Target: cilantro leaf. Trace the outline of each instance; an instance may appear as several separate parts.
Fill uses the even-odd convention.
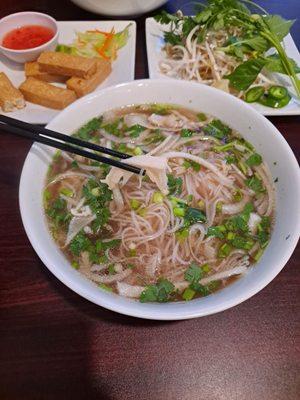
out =
[[[180,194],[181,194],[182,190],[182,185],[183,183],[182,178],[178,177],[177,178],[170,174],[168,174],[167,177],[168,178],[168,182],[169,194],[173,195]]]
[[[246,160],[246,164],[251,167],[254,166],[260,165],[262,162],[262,157],[257,153],[253,153],[255,154],[250,155],[248,159]]]
[[[194,282],[198,282],[203,275],[203,272],[201,268],[194,262],[192,262],[188,269],[185,271],[184,275],[184,279],[187,281],[191,283]]]
[[[79,256],[81,252],[86,251],[87,251],[92,244],[92,243],[89,238],[85,235],[83,231],[82,231],[78,233],[71,242],[69,246],[70,250],[74,255]]]
[[[175,32],[169,31],[171,32],[168,31],[164,32],[164,38],[165,42],[170,43],[172,45],[177,45],[182,43],[182,39],[181,39],[180,35],[173,33]]]
[[[206,222],[206,216],[203,211],[202,211],[199,209],[191,207],[188,207],[186,210],[184,217],[185,222],[185,226],[189,226],[199,222],[203,223]]]
[[[225,237],[224,233],[226,230],[225,226],[221,225],[223,226],[212,226],[208,228],[207,233],[207,237],[212,236],[216,237],[220,239],[224,239]]]
[[[138,124],[136,124],[129,127],[126,130],[126,132],[128,132],[130,137],[135,138],[139,137],[140,133],[144,131],[146,128]]]
[[[220,120],[215,119],[210,122],[210,123],[203,127],[203,131],[208,135],[214,136],[215,137],[219,139],[223,139],[223,138],[228,136],[231,132],[231,130],[227,125],[223,124]]]
[[[82,192],[86,200],[85,201],[87,205],[91,208],[92,212],[96,215],[96,219],[92,223],[92,228],[94,232],[96,232],[109,221],[110,213],[107,204],[111,201],[112,197],[112,193],[106,184],[102,183],[98,183],[95,179],[90,179],[87,183],[83,188]]]
[[[169,281],[166,279],[162,278],[158,280],[156,284],[148,285],[141,294],[140,297],[140,302],[144,303],[145,302],[166,302],[170,300],[170,297],[173,293],[175,288],[173,284]]]
[[[245,180],[245,184],[252,190],[256,193],[261,193],[265,192],[265,187],[264,189],[263,184],[261,180],[255,176],[252,176],[252,177]]]
[[[85,140],[90,140],[92,136],[92,132],[93,133],[101,127],[102,119],[102,117],[98,118],[94,118],[80,128],[74,135],[76,137],[78,137]]]

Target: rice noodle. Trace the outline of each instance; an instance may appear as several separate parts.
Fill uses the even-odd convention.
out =
[[[220,145],[220,140],[202,133],[203,122],[199,122],[194,111],[174,108],[162,115],[154,112],[150,104],[125,110],[121,109],[107,114],[105,118],[110,123],[116,118],[123,119],[127,129],[119,136],[112,135],[101,129],[97,132],[100,145],[118,149],[118,143],[125,143],[128,150],[134,150],[137,143],[144,154],[127,158],[124,162],[146,170],[146,176],[138,175],[112,167],[104,179],[103,168],[91,165],[83,158],[77,159],[79,171],[68,169],[72,159],[63,156],[61,166],[46,186],[52,194],[65,202],[58,202],[58,207],[65,205],[69,222],[58,233],[55,239],[67,256],[73,261],[74,255],[70,244],[80,232],[75,248],[82,246],[84,250],[75,258],[81,272],[91,281],[106,285],[120,295],[137,299],[149,286],[158,284],[160,278],[168,279],[179,290],[178,297],[191,283],[185,279],[185,273],[193,261],[198,265],[209,264],[209,270],[200,281],[203,286],[220,279],[222,288],[232,281],[228,278],[244,274],[262,249],[259,235],[263,216],[272,216],[275,202],[272,178],[265,163],[250,168],[242,172],[238,163],[229,164],[226,159],[230,151],[217,152],[214,144]],[[87,191],[86,181],[91,178],[108,185],[112,192],[112,200],[106,202],[108,218],[98,232],[94,234],[92,221],[101,216],[101,210],[97,210],[97,202],[102,200],[101,196]],[[245,162],[252,151],[240,141],[235,131],[225,140],[232,142],[237,159]],[[229,228],[234,216],[241,216],[235,220],[240,223],[247,202],[253,205],[249,218],[245,232]],[[184,56],[197,58],[199,45],[191,34],[187,48],[177,47],[176,51]],[[264,191],[257,193],[245,184],[246,179],[253,176],[261,179]],[[222,75],[219,60],[221,56],[212,50],[214,58],[204,59],[208,69],[215,62],[215,69]],[[140,125],[146,128],[133,138],[128,135],[127,127]],[[193,133],[187,138],[181,133],[182,128],[190,129]],[[221,252],[224,244],[229,244],[229,254],[224,256]],[[194,75],[195,71],[191,62],[187,73]],[[234,201],[236,192],[243,196],[239,202]],[[223,236],[213,233],[222,227]],[[66,195],[63,189],[70,189],[71,196]],[[192,215],[191,221],[187,217],[188,210]],[[213,119],[208,115],[205,124]],[[249,243],[240,242],[240,236]],[[205,215],[199,217],[199,211]]]

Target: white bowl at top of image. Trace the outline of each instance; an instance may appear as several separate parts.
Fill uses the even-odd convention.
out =
[[[26,159],[21,176],[19,198],[22,219],[26,232],[33,247],[48,269],[62,282],[83,297],[103,307],[124,314],[142,318],[162,320],[176,320],[204,316],[224,310],[243,302],[264,288],[282,269],[290,257],[298,241],[300,228],[300,172],[295,156],[280,132],[264,117],[244,102],[228,94],[208,86],[183,81],[155,80],[141,80],[114,86],[89,95],[70,105],[51,121],[47,128],[64,133],[70,134],[89,120],[108,110],[127,105],[150,103],[170,103],[206,113],[218,118],[242,134],[244,138],[253,144],[269,166],[274,180],[276,178],[276,219],[270,243],[259,262],[249,268],[246,274],[235,282],[214,294],[187,302],[177,302],[160,304],[150,303],[142,303],[102,290],[71,267],[69,263],[52,239],[48,229],[43,209],[42,194],[47,171],[53,150],[37,144],[32,147]]]
[[[57,44],[59,34],[56,20],[49,15],[37,12],[29,11],[14,13],[0,19],[0,51],[8,58],[19,63],[23,63],[36,60],[42,52],[54,50]],[[2,42],[5,35],[14,29],[22,27],[28,25],[39,25],[53,30],[54,36],[47,42],[37,47],[21,50],[10,49],[2,46]]]
[[[86,10],[96,13],[101,14],[113,16],[120,16],[137,15],[145,13],[155,9],[163,5],[168,0],[104,0],[71,0],[72,2]]]

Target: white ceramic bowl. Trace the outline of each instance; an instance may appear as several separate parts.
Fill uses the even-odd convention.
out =
[[[0,51],[8,58],[14,61],[19,63],[23,63],[33,61],[37,59],[42,52],[46,51],[50,51],[54,50],[57,44],[59,34],[57,24],[54,18],[46,14],[41,13],[37,12],[27,11],[8,15],[0,20]],[[12,30],[27,25],[40,25],[51,29],[55,33],[52,39],[40,46],[34,48],[22,50],[15,50],[6,48],[1,45],[3,39],[6,33],[10,32]]]
[[[74,3],[82,8],[95,13],[113,16],[121,16],[136,15],[145,13],[155,9],[167,2],[167,0],[70,0]]]
[[[51,129],[70,134],[90,119],[101,114],[105,111],[125,105],[158,102],[176,104],[210,114],[220,119],[238,131],[253,144],[268,164],[274,179],[278,177],[276,196],[276,221],[271,241],[259,263],[249,269],[246,275],[229,286],[218,292],[207,297],[186,302],[159,304],[144,304],[103,291],[71,267],[50,236],[44,215],[42,203],[42,193],[50,157],[53,151],[41,145],[34,145],[27,156],[21,177],[19,198],[22,218],[25,229],[34,249],[47,267],[56,277],[73,290],[87,299],[103,307],[128,315],[150,319],[171,320],[191,318],[212,314],[229,308],[242,302],[255,294],[267,285],[282,269],[290,257],[299,238],[300,224],[300,172],[295,156],[279,131],[264,117],[243,101],[216,89],[201,84],[172,80],[142,80],[118,85],[89,95],[72,104],[59,114],[48,126]]]

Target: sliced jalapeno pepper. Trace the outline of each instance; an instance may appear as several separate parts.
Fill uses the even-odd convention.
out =
[[[291,99],[290,95],[288,95],[285,97],[281,99],[274,99],[276,98],[269,96],[271,95],[264,95],[259,99],[259,103],[265,106],[271,107],[274,108],[281,108],[285,106],[289,103]]]
[[[255,102],[259,100],[262,96],[264,93],[264,88],[261,86],[255,86],[247,91],[245,94],[245,101],[249,103]]]
[[[275,99],[281,100],[287,96],[288,96],[288,92],[286,88],[282,86],[276,85],[272,86],[271,86],[268,91],[268,94]]]

